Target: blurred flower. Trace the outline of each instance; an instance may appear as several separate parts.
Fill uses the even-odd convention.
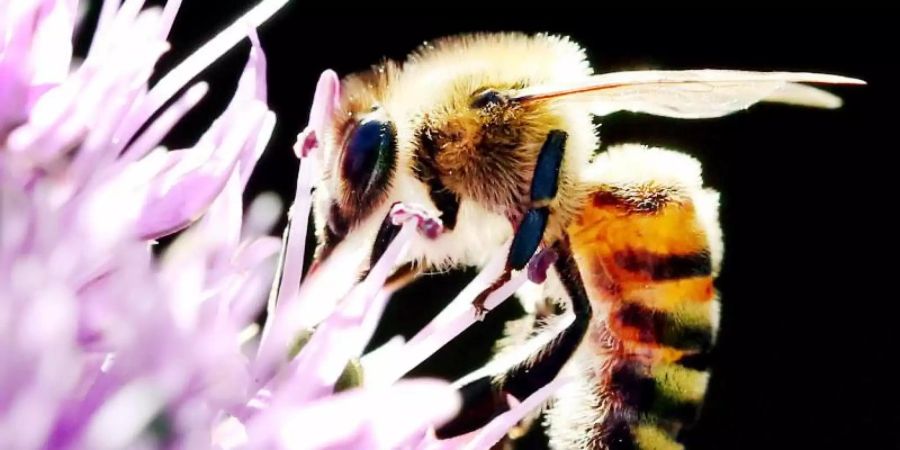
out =
[[[512,424],[552,394],[553,384],[477,432],[453,441],[436,441],[429,430],[456,414],[460,402],[451,386],[438,380],[399,380],[405,374],[473,322],[469,302],[501,270],[502,254],[435,321],[407,344],[397,340],[362,359],[363,384],[343,378],[363,351],[391,294],[384,281],[416,232],[434,238],[440,224],[411,205],[395,205],[388,220],[400,230],[376,267],[337,304],[317,304],[316,290],[325,289],[321,273],[342,269],[339,252],[301,284],[304,239],[315,175],[315,133],[339,88],[333,72],[324,73],[308,127],[297,146],[303,160],[285,243],[269,234],[282,209],[278,198],[264,194],[243,211],[242,192],[275,127],[275,116],[266,103],[266,61],[254,30],[288,0],[264,0],[150,87],[148,82],[181,2],[170,0],[164,8],[143,8],[143,1],[104,1],[94,38],[84,62],[72,68],[72,36],[79,6],[76,0],[11,0],[0,3],[0,349],[0,448],[489,448]],[[184,85],[248,34],[252,45],[249,59],[229,106],[191,148],[168,150],[157,144],[206,93],[206,84]],[[153,256],[154,239],[181,232],[161,256]],[[525,281],[522,274],[488,302],[493,307]],[[261,333],[254,320],[268,299],[267,317]]]

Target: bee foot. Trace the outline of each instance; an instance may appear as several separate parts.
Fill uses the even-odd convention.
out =
[[[471,303],[475,311],[475,316],[476,320],[480,322],[483,321],[486,315],[489,310],[485,305],[487,298],[492,291],[493,290],[488,289],[479,294],[477,298]]]
[[[486,303],[490,295],[501,287],[511,279],[511,271],[508,267],[489,287],[484,290],[473,300],[472,304],[475,310],[476,318],[480,321],[482,321],[484,317],[489,310],[487,307]]]

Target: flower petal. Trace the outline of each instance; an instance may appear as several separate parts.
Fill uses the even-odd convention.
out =
[[[120,166],[142,157],[162,140],[165,136],[185,114],[198,104],[208,91],[208,84],[203,81],[192,86],[174,102],[151,123],[145,131],[126,148],[120,160]]]
[[[386,225],[401,227],[381,257],[371,269],[365,279],[354,287],[333,313],[321,325],[292,364],[292,372],[309,374],[300,385],[289,386],[285,389],[295,389],[288,397],[298,399],[316,398],[331,388],[349,359],[359,356],[377,324],[390,293],[382,288],[392,269],[405,252],[417,229],[422,229],[421,224],[436,220],[425,215],[424,209],[396,204],[384,221]],[[294,304],[276,309],[271,335],[264,335],[254,368],[257,384],[267,382],[279,356],[285,354],[292,336],[300,329],[295,308],[302,308],[302,304]]]
[[[501,272],[507,256],[508,243],[496,253],[485,267],[476,277],[443,311],[395,353],[381,352],[377,355],[367,355],[361,360],[367,374],[367,382],[379,385],[391,384],[418,365],[475,322],[477,318],[471,303],[478,294],[488,287]],[[500,288],[489,296],[485,304],[488,309],[492,309],[504,301],[527,280],[527,275],[524,271],[517,274]]]
[[[336,73],[331,70],[326,70],[320,76],[316,89],[307,127],[298,135],[297,142],[293,148],[298,158],[306,158],[312,150],[318,146],[318,139],[324,136],[326,125],[333,115],[340,102],[340,81]]]
[[[35,21],[41,25],[36,27],[29,53],[32,73],[31,81],[32,85],[54,85],[60,83],[68,75],[72,56],[72,37],[74,29],[77,6],[77,0],[58,0],[44,3],[41,13],[42,17]]]
[[[181,230],[200,217],[222,190],[236,164],[242,149],[252,133],[258,128],[264,117],[262,107],[253,104],[246,113],[244,120],[233,125],[224,137],[221,145],[206,163],[195,169],[179,174],[174,168],[168,172],[175,172],[175,179],[158,182],[152,188],[137,224],[137,236],[141,239],[153,239]]]
[[[264,192],[254,198],[249,206],[244,219],[244,225],[242,231],[242,237],[246,239],[269,234],[280,218],[283,210],[281,197],[276,192]]]
[[[167,74],[151,89],[144,103],[129,115],[128,124],[121,135],[122,140],[129,140],[140,127],[144,123],[175,94],[192,79],[236,44],[246,37],[248,27],[258,27],[284,6],[289,0],[263,0],[198,49]]]
[[[443,382],[427,380],[403,381],[390,388],[374,390],[359,389],[333,396],[329,399],[285,412],[279,430],[280,445],[287,448],[321,449],[328,448],[385,449],[396,449],[423,434],[429,426],[442,423],[453,416],[461,406],[459,396]],[[390,414],[383,413],[389,404]]]
[[[159,31],[158,38],[163,39],[167,37],[170,31],[181,5],[182,0],[167,0],[165,4]]]
[[[86,433],[86,448],[101,449],[112,449],[126,447],[150,422],[156,414],[164,406],[166,399],[152,381],[148,380],[134,382],[122,388],[109,399],[104,404],[91,420]]]
[[[510,410],[503,413],[496,417],[485,426],[478,430],[465,435],[445,440],[437,440],[433,434],[429,434],[416,448],[420,450],[489,450],[506,435],[508,431],[526,416],[534,412],[556,392],[570,380],[564,377],[557,377],[556,379],[538,390],[524,401],[520,402],[512,396],[508,396],[508,402],[511,406]]]
[[[270,314],[274,314],[276,305],[286,308],[296,295],[300,285],[304,258],[309,213],[312,205],[311,191],[318,179],[318,165],[316,159],[307,157],[309,151],[317,144],[315,132],[321,133],[326,120],[338,104],[340,84],[335,72],[329,70],[324,72],[320,77],[311,109],[309,122],[305,130],[300,135],[294,149],[301,161],[300,169],[298,173],[294,202],[289,211],[289,224],[285,234],[286,246],[284,257],[282,275],[273,304],[269,306]],[[264,337],[268,334],[264,329]]]

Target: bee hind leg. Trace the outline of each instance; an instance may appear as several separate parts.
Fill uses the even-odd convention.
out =
[[[516,228],[503,273],[486,289],[479,294],[473,302],[477,316],[482,317],[486,312],[485,303],[489,295],[498,289],[511,278],[511,271],[525,268],[541,243],[550,214],[549,203],[555,198],[558,188],[560,167],[561,167],[568,133],[560,130],[550,130],[538,156],[532,180],[530,192],[530,204]]]

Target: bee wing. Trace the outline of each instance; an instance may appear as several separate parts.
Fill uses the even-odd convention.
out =
[[[747,108],[756,103],[764,101],[825,108],[838,108],[842,100],[828,92],[798,83],[841,84],[866,84],[862,80],[827,74],[782,72],[756,72],[725,70],[687,70],[683,71],[638,71],[609,73],[590,77],[583,81],[559,85],[540,85],[519,90],[513,97],[523,102],[569,96],[574,101],[587,102],[591,111],[597,115],[605,115],[620,111],[627,111],[679,118],[704,118],[719,117]]]

